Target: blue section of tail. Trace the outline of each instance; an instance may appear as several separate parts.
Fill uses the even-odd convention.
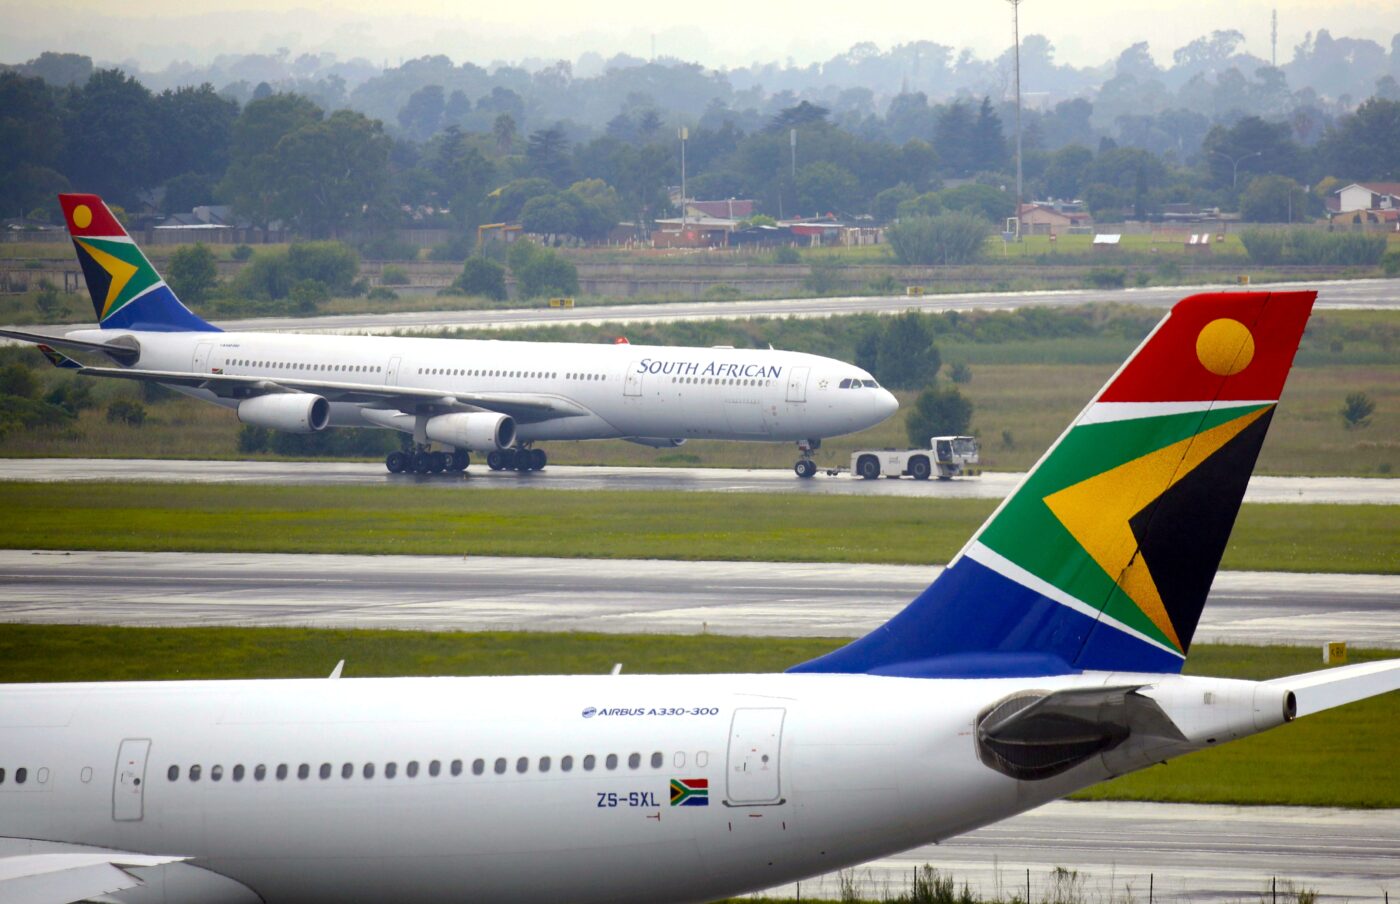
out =
[[[1117,629],[1096,623],[1095,619],[1008,578],[965,555],[948,568],[909,606],[872,633],[831,653],[789,669],[793,672],[861,673],[903,677],[1022,677],[1074,673],[1086,640],[1093,636],[1096,651],[1091,669],[1179,673],[1183,658]]]
[[[183,305],[168,286],[161,283],[145,294],[135,299],[112,314],[99,325],[104,329],[123,329],[162,332],[223,332],[219,328],[204,321]]]

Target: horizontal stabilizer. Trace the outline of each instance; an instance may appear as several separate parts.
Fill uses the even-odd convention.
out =
[[[1296,700],[1296,713],[1299,717],[1400,689],[1400,658],[1334,668],[1271,680],[1266,685],[1285,688],[1293,693]]]
[[[99,352],[126,366],[139,360],[140,350],[130,337],[119,337],[110,343],[94,342],[8,329],[0,329],[0,336],[43,346],[62,348],[77,351]]]

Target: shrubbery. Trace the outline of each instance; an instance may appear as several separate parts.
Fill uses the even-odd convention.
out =
[[[944,265],[970,263],[980,258],[987,238],[992,230],[990,223],[981,217],[966,213],[954,212],[928,217],[914,217],[900,222],[887,230],[887,238],[897,260],[903,264]]]
[[[216,312],[227,315],[268,314],[297,310],[303,313],[313,312],[317,306],[335,295],[358,295],[364,289],[358,280],[359,258],[354,250],[339,242],[327,241],[294,244],[284,250],[263,250],[253,255],[250,263],[218,293],[214,306]]]
[[[466,260],[462,272],[454,283],[455,287],[468,294],[480,296],[502,302],[507,298],[506,275],[504,266],[483,256],[477,255]]]
[[[541,247],[527,240],[519,240],[512,244],[509,254],[510,268],[516,279],[520,298],[532,298],[554,296],[571,296],[577,294],[579,290],[577,271],[573,264],[555,252]]]
[[[1250,229],[1241,233],[1241,239],[1252,262],[1263,265],[1290,265],[1377,266],[1386,252],[1386,236],[1377,234],[1345,233],[1330,233],[1307,229],[1288,230]]]
[[[244,425],[239,432],[238,451],[245,454],[268,452],[289,457],[379,457],[400,447],[400,435],[395,431],[366,428],[338,428],[310,434],[297,434]]]
[[[930,388],[921,393],[906,418],[906,431],[910,444],[919,447],[926,447],[931,436],[950,435],[965,435],[969,428],[973,413],[973,405],[956,388],[938,389]]]

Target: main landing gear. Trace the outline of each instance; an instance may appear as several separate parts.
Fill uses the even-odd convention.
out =
[[[386,456],[385,463],[388,472],[396,474],[401,473],[434,474],[446,472],[464,472],[470,463],[470,457],[467,451],[463,450],[452,452],[430,451],[424,446],[408,450],[391,452]]]
[[[812,452],[820,448],[821,439],[799,440],[797,444],[801,456],[794,465],[794,472],[798,478],[807,479],[814,477],[818,469],[816,463],[812,459]]]
[[[531,448],[522,448],[491,451],[487,456],[487,465],[492,471],[511,470],[523,472],[543,470],[547,464],[547,456],[544,450]]]

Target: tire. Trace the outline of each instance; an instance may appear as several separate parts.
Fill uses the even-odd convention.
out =
[[[794,467],[794,471],[797,477],[801,479],[808,479],[813,478],[817,470],[815,463],[807,459],[802,459],[795,463]]]
[[[503,453],[498,450],[493,450],[487,454],[487,464],[489,469],[493,471],[499,471],[504,469],[505,465]]]
[[[451,456],[451,462],[448,469],[455,472],[462,472],[466,470],[470,463],[470,456],[468,452],[464,450],[455,451]]]
[[[423,452],[417,452],[412,456],[411,468],[412,472],[421,474],[428,473],[431,465],[431,457],[429,453]]]
[[[398,474],[402,473],[409,467],[409,458],[403,451],[395,451],[390,453],[386,456],[385,463],[387,469],[389,473]]]
[[[864,479],[874,479],[880,477],[880,465],[878,459],[873,456],[867,456],[860,459],[857,466],[857,473]]]
[[[532,449],[527,452],[530,470],[539,471],[544,469],[547,464],[547,455],[545,451],[541,449]]]
[[[443,472],[448,467],[449,459],[445,453],[439,452],[429,453],[428,470],[434,474]]]
[[[931,472],[931,466],[929,460],[925,457],[919,456],[914,458],[910,461],[909,468],[909,472],[912,477],[917,480],[925,480],[929,479]]]

